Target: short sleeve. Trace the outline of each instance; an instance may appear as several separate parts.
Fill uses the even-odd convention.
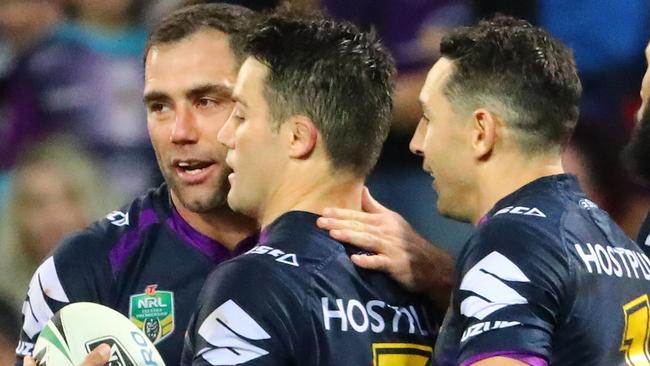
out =
[[[551,349],[551,337],[567,302],[566,293],[571,284],[571,268],[561,242],[542,229],[516,220],[495,219],[477,232],[470,241],[468,249],[458,261],[461,278],[454,297],[454,324],[460,336],[459,363],[482,354],[497,354],[507,352],[518,352],[540,356],[548,359]]]
[[[183,365],[236,365],[263,366],[293,364],[300,358],[299,349],[306,349],[303,327],[308,324],[301,304],[302,292],[300,285],[292,278],[261,260],[241,257],[220,265],[208,278],[199,297],[197,308],[190,323],[183,353]]]
[[[68,303],[83,301],[107,304],[113,283],[108,261],[97,248],[102,238],[88,229],[67,238],[55,249],[54,253],[43,262],[34,273],[30,281],[22,311],[23,319],[19,342],[16,351],[17,360],[15,365],[22,365],[23,356],[31,355],[36,340],[41,331],[53,315]]]

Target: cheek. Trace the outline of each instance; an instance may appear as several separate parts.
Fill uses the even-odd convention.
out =
[[[442,134],[442,131],[437,131],[436,129],[429,127],[425,135],[423,143],[425,158],[425,160],[434,161],[434,162],[440,159],[440,154],[443,149],[444,151],[444,143],[448,140],[446,136]]]
[[[164,146],[170,142],[171,138],[171,125],[160,121],[153,122],[148,122],[147,126],[151,142],[153,146],[157,153],[163,152]]]

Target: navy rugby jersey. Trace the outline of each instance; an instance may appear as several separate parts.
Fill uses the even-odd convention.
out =
[[[650,211],[647,216],[640,229],[637,239],[637,244],[648,254],[650,251]]]
[[[38,334],[53,314],[68,303],[86,301],[106,305],[122,313],[137,325],[154,343],[168,366],[180,364],[184,334],[199,292],[208,274],[219,263],[236,255],[218,243],[194,230],[180,216],[172,204],[167,187],[164,185],[135,200],[121,211],[114,211],[88,228],[65,239],[36,271],[30,284],[26,301],[23,310],[23,325],[20,342],[17,349],[17,364],[22,365],[22,356],[30,354]],[[243,251],[250,249],[255,241],[241,243],[237,249]]]
[[[437,366],[467,365],[488,357],[503,355],[523,360],[531,365],[593,366],[646,365],[650,362],[647,342],[649,328],[650,260],[636,244],[626,236],[607,214],[586,198],[574,176],[556,175],[541,178],[528,184],[499,201],[487,215],[462,250],[457,261],[458,284],[452,295],[452,305],[444,321],[435,353]]]
[[[429,313],[430,305],[424,298],[404,291],[385,274],[363,270],[353,265],[349,258],[352,249],[331,238],[327,232],[316,227],[317,214],[298,211],[291,211],[279,217],[262,232],[259,244],[247,253],[220,265],[208,278],[199,298],[198,307],[190,323],[183,356],[183,365],[374,365],[378,366],[399,365],[428,365],[431,360],[436,331]]]

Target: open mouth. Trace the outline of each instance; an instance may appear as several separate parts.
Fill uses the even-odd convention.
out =
[[[208,161],[189,160],[185,161],[179,161],[174,164],[176,168],[180,170],[185,173],[192,175],[200,174],[204,169],[214,164],[215,163]]]
[[[173,166],[178,176],[188,184],[199,184],[206,180],[211,174],[212,168],[216,166],[215,161],[196,160],[190,159],[188,160],[180,160],[174,161]]]

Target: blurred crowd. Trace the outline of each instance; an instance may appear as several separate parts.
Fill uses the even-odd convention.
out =
[[[0,11],[0,273],[0,327],[0,345],[15,345],[15,334],[2,334],[20,309],[29,278],[42,259],[64,237],[161,182],[147,134],[145,111],[142,102],[143,73],[142,53],[149,25],[168,11],[184,4],[204,1],[160,0],[1,0]],[[650,36],[650,3],[646,0],[572,0],[491,0],[286,0],[304,6],[318,8],[336,18],[348,19],[366,28],[374,27],[395,57],[399,69],[393,128],[379,164],[367,183],[376,198],[404,216],[425,237],[454,253],[471,233],[469,225],[453,222],[437,215],[430,177],[421,170],[421,160],[409,153],[408,142],[421,113],[416,99],[426,73],[437,57],[439,39],[450,28],[470,23],[498,12],[522,17],[547,29],[573,48],[585,90],[579,126],[565,157],[566,169],[577,174],[585,191],[614,217],[633,238],[650,205],[649,190],[627,176],[619,162],[619,152],[630,136],[639,102],[638,89],[645,68],[643,50]],[[263,0],[226,1],[259,10],[273,8],[283,1]]]

